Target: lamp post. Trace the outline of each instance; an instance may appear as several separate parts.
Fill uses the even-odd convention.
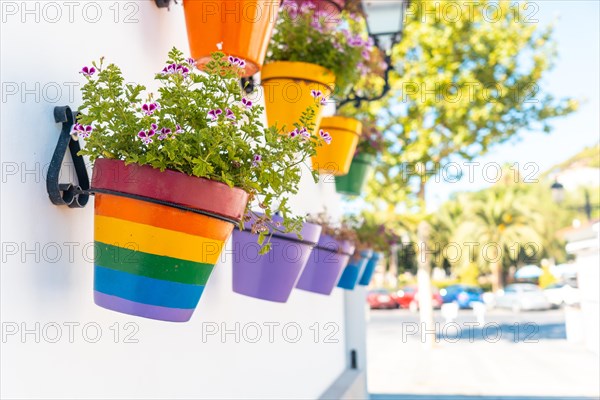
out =
[[[585,198],[583,206],[566,207],[570,209],[584,212],[588,221],[592,220],[591,219],[593,209],[600,207],[600,205],[596,204],[592,205],[590,199],[589,189],[588,191],[587,187],[584,191],[584,196]],[[563,185],[556,180],[550,187],[553,199],[557,204],[561,204],[565,198],[565,190]]]
[[[360,95],[353,89],[346,99],[340,101],[339,106],[349,103],[354,103],[357,108],[364,101],[368,102],[378,100],[384,97],[390,91],[389,76],[390,72],[394,69],[391,58],[393,46],[400,41],[405,21],[405,12],[410,0],[361,0],[361,6],[366,18],[368,34],[372,38],[374,43],[384,55],[384,59],[387,66],[384,72],[384,85],[381,93],[373,97],[364,97]]]

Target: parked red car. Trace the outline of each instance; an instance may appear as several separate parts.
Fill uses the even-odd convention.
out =
[[[406,286],[399,290],[396,294],[395,299],[399,307],[403,308],[407,308],[414,311],[418,310],[419,306],[418,299],[418,287],[414,285],[410,286]],[[443,300],[437,289],[433,288],[432,302],[434,308],[440,308],[443,303]]]
[[[393,296],[390,292],[385,289],[376,289],[369,292],[367,296],[367,300],[369,304],[371,309],[389,309],[398,308],[398,305]]]

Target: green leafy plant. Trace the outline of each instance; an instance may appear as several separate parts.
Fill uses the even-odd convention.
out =
[[[390,228],[385,225],[363,215],[350,215],[345,218],[344,222],[346,226],[350,227],[355,231],[357,243],[357,249],[363,250],[370,249],[379,252],[387,253],[392,245],[401,243],[401,238]]]
[[[82,90],[83,101],[74,130],[86,142],[81,154],[89,156],[91,161],[101,157],[123,160],[127,164],[147,165],[162,170],[169,169],[193,176],[206,178],[240,188],[250,193],[247,219],[251,218],[251,208],[262,208],[261,225],[256,227],[260,244],[264,242],[271,216],[278,211],[284,219],[282,223],[273,224],[272,229],[299,232],[303,218],[292,216],[288,203],[289,195],[298,193],[302,165],[306,159],[315,154],[316,148],[322,144],[322,140],[309,134],[313,129],[316,104],[305,111],[293,132],[283,134],[273,127],[265,128],[260,121],[264,109],[243,95],[239,82],[240,71],[245,61],[216,52],[203,71],[196,70],[192,59],[185,59],[182,52],[174,48],[169,53],[166,67],[154,77],[159,83],[158,96],[151,93],[141,100],[146,87],[140,84],[126,83],[120,69],[114,64],[104,66],[102,59],[91,67],[84,67],[81,72],[88,79]],[[270,243],[266,243],[263,250],[268,251]]]
[[[321,225],[322,229],[322,234],[330,236],[338,241],[348,241],[353,243],[356,245],[358,242],[358,238],[354,229],[350,226],[346,220],[342,220],[341,222],[335,222],[327,213],[323,212],[318,214],[308,216],[307,221],[311,223]]]
[[[300,61],[319,65],[333,72],[336,77],[336,89],[335,96],[343,97],[348,91],[352,85],[359,81],[361,77],[370,74],[373,60],[377,58],[379,53],[372,40],[366,37],[364,18],[345,12],[341,13],[338,21],[332,22],[331,17],[327,12],[317,11],[315,5],[311,3],[305,3],[299,7],[295,2],[283,2],[283,8],[273,34],[267,56],[267,62],[280,61]]]

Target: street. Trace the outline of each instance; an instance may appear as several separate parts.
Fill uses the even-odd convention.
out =
[[[581,346],[566,342],[563,310],[515,313],[503,310],[488,311],[483,325],[478,324],[472,310],[461,310],[455,322],[445,323],[439,311],[434,313],[438,333],[432,348],[428,349],[422,342],[418,314],[403,310],[371,310],[367,336],[368,366],[368,388],[374,400],[435,399],[453,400],[464,399],[559,399],[599,398],[599,357]]]

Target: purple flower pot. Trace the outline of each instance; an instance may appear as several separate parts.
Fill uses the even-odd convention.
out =
[[[326,295],[330,295],[338,281],[343,268],[347,265],[354,251],[354,246],[351,242],[345,241],[340,242],[327,235],[322,235],[309,260],[295,288]]]
[[[372,257],[370,258],[362,275],[358,283],[361,285],[365,286],[369,285],[371,279],[373,275],[376,268],[378,262],[383,256],[383,254],[379,252],[374,252]]]
[[[246,231],[233,230],[233,292],[256,298],[270,301],[286,303],[288,298],[309,258],[313,248],[317,243],[321,233],[321,226],[313,224],[305,223],[301,232],[302,240],[299,240],[296,234],[274,233],[271,239],[271,250],[263,255],[259,255],[260,246],[257,242],[257,236],[249,231],[251,223],[246,223]]]
[[[360,257],[356,258],[353,257],[343,271],[337,286],[344,289],[349,290],[353,290],[366,267],[369,260],[373,254],[372,250],[365,250],[360,253]]]

